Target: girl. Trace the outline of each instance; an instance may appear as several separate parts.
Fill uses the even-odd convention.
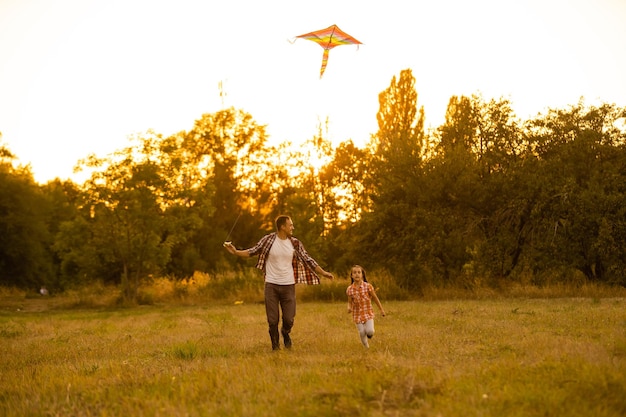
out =
[[[374,334],[374,313],[371,301],[372,297],[380,310],[382,316],[386,316],[381,303],[375,292],[373,286],[367,282],[365,270],[360,265],[354,265],[351,270],[351,284],[347,289],[346,293],[348,297],[348,312],[352,314],[353,321],[356,325],[362,343],[365,348],[369,348],[368,339],[372,338]]]

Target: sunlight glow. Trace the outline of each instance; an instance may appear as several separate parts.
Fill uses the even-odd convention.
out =
[[[547,109],[576,103],[583,96],[588,103],[608,102],[626,106],[626,24],[626,2],[619,0],[584,1],[528,0],[519,2],[450,0],[417,4],[406,14],[407,2],[401,0],[321,2],[305,11],[287,0],[211,2],[192,0],[178,2],[71,0],[5,0],[0,3],[0,127],[5,142],[24,164],[32,164],[36,179],[73,178],[72,167],[90,152],[103,156],[127,145],[127,136],[152,129],[166,136],[191,128],[200,115],[232,106],[251,114],[258,123],[266,125],[272,143],[292,142],[297,145],[314,136],[320,120],[329,120],[329,138],[334,145],[349,139],[363,146],[377,129],[378,95],[402,69],[411,68],[417,82],[418,104],[425,107],[427,128],[440,125],[450,96],[480,93],[487,98],[509,97],[518,116],[525,119]],[[314,42],[290,42],[296,35],[326,27],[334,23],[364,43],[357,49],[351,46],[333,49],[322,81],[318,78],[322,50]]]

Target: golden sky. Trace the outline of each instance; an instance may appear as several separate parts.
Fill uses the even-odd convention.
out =
[[[450,96],[479,93],[487,99],[503,97],[510,99],[518,116],[525,119],[551,108],[576,104],[582,96],[588,104],[607,102],[626,107],[626,1],[622,0],[358,0],[313,1],[275,0],[0,0],[0,129],[2,140],[23,164],[31,163],[37,181],[72,177],[72,167],[90,152],[102,156],[128,145],[128,136],[151,129],[166,135],[191,128],[200,115],[233,106],[251,114],[258,123],[267,125],[271,140],[299,142],[315,135],[318,123],[329,117],[331,140],[336,143],[349,139],[362,144],[377,130],[378,95],[402,69],[411,68],[416,79],[419,105],[424,105],[428,126],[440,125]],[[332,49],[323,79],[318,79],[323,49],[313,42],[300,39],[293,43],[295,36],[334,24],[363,43],[360,47],[342,46]],[[223,103],[220,99],[218,85],[221,81],[227,94]]]

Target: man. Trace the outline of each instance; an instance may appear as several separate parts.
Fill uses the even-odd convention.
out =
[[[278,327],[280,318],[279,307],[282,313],[282,325],[281,332],[283,336],[284,346],[289,349],[292,345],[290,334],[293,325],[296,312],[296,299],[295,284],[299,283],[314,284],[320,284],[318,274],[333,279],[333,275],[321,268],[317,262],[309,255],[300,241],[293,236],[294,224],[289,216],[282,215],[277,217],[275,221],[276,231],[265,236],[254,246],[248,249],[238,250],[229,242],[224,242],[224,247],[232,254],[242,257],[259,256],[256,266],[264,272],[265,284],[264,294],[267,319],[269,326],[269,333],[273,350],[280,349],[280,340]]]

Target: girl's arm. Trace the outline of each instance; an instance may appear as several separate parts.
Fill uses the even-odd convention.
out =
[[[348,300],[348,304],[347,309],[348,313],[351,313],[352,311],[352,299],[350,295],[350,288],[348,288],[348,289],[346,292]]]
[[[370,288],[370,294],[379,308],[382,316],[385,316],[385,312],[379,299],[372,285]]]

